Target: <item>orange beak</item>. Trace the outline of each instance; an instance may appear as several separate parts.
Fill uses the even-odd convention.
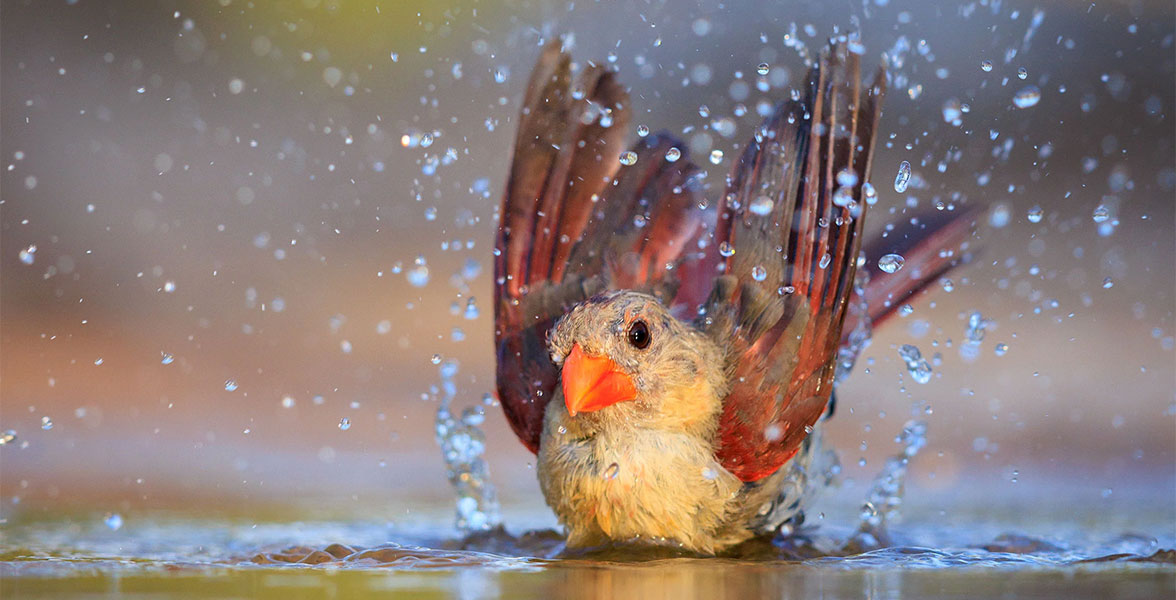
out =
[[[562,386],[568,413],[574,417],[577,413],[595,411],[619,402],[636,399],[636,389],[631,377],[622,371],[614,361],[604,356],[589,356],[584,353],[579,344],[575,344],[564,362],[562,370]]]

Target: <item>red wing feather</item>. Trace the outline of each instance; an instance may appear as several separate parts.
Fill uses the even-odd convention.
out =
[[[865,210],[861,187],[868,177],[885,78],[881,69],[868,90],[860,85],[860,60],[843,42],[822,53],[820,64],[809,75],[806,100],[786,102],[759,128],[729,178],[716,229],[723,271],[707,304],[703,327],[729,352],[728,363],[731,385],[720,420],[717,458],[730,471],[745,481],[756,481],[771,474],[793,456],[828,402],[848,299],[853,289]]]
[[[548,331],[571,307],[597,293],[611,289],[640,289],[670,300],[677,284],[672,272],[687,245],[696,238],[702,221],[696,168],[685,156],[683,145],[667,135],[650,136],[633,148],[639,158],[633,166],[621,167],[620,158],[629,121],[628,96],[612,73],[592,64],[583,69],[572,87],[571,62],[556,39],[544,47],[525,94],[511,171],[504,198],[495,250],[497,381],[498,396],[512,429],[529,449],[537,452],[546,404],[554,396],[559,374],[549,357],[546,342]],[[670,147],[677,147],[682,157],[673,163],[665,158]]]

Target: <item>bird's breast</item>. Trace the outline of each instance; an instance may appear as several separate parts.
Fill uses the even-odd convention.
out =
[[[707,441],[686,434],[630,427],[606,427],[587,435],[579,431],[560,401],[549,405],[539,453],[538,475],[545,498],[569,533],[569,546],[591,546],[609,542],[640,539],[661,543],[680,543],[692,549],[707,552],[713,550],[715,537],[726,528],[742,483],[718,464]]]

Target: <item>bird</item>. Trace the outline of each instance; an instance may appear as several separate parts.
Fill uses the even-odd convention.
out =
[[[948,270],[966,259],[974,212],[963,209],[908,220],[881,239],[863,243],[865,216],[879,194],[869,181],[886,83],[886,69],[880,65],[870,85],[862,85],[860,46],[842,37],[824,49],[793,96],[779,103],[751,135],[713,199],[710,174],[690,159],[688,146],[667,132],[647,133],[626,147],[634,108],[616,71],[591,61],[575,66],[560,37],[544,43],[523,97],[494,249],[496,382],[498,400],[514,433],[535,456],[541,492],[565,531],[568,550],[631,545],[662,546],[710,556],[803,520],[803,508],[822,480],[821,418],[830,413],[835,381],[850,368],[870,328]],[[883,251],[905,253],[906,272],[869,277],[862,265]]]

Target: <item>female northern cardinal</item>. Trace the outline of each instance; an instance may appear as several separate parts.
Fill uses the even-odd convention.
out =
[[[844,41],[831,46],[807,76],[805,99],[783,102],[755,132],[729,176],[716,210],[707,208],[702,171],[687,159],[685,146],[665,133],[647,136],[623,153],[630,117],[629,97],[611,72],[590,62],[572,83],[570,58],[555,40],[544,47],[526,91],[495,250],[497,374],[498,396],[515,433],[538,457],[538,475],[545,498],[567,530],[569,547],[589,547],[617,541],[676,545],[709,554],[775,528],[797,514],[806,468],[814,453],[810,434],[829,402],[856,276],[865,213],[872,190],[867,183],[885,82],[883,68],[866,89],[860,83],[860,59]],[[970,225],[960,216],[890,235],[885,249],[906,252],[907,273],[879,276],[864,289],[867,311],[850,319],[879,319],[954,263],[953,249],[969,235]]]

